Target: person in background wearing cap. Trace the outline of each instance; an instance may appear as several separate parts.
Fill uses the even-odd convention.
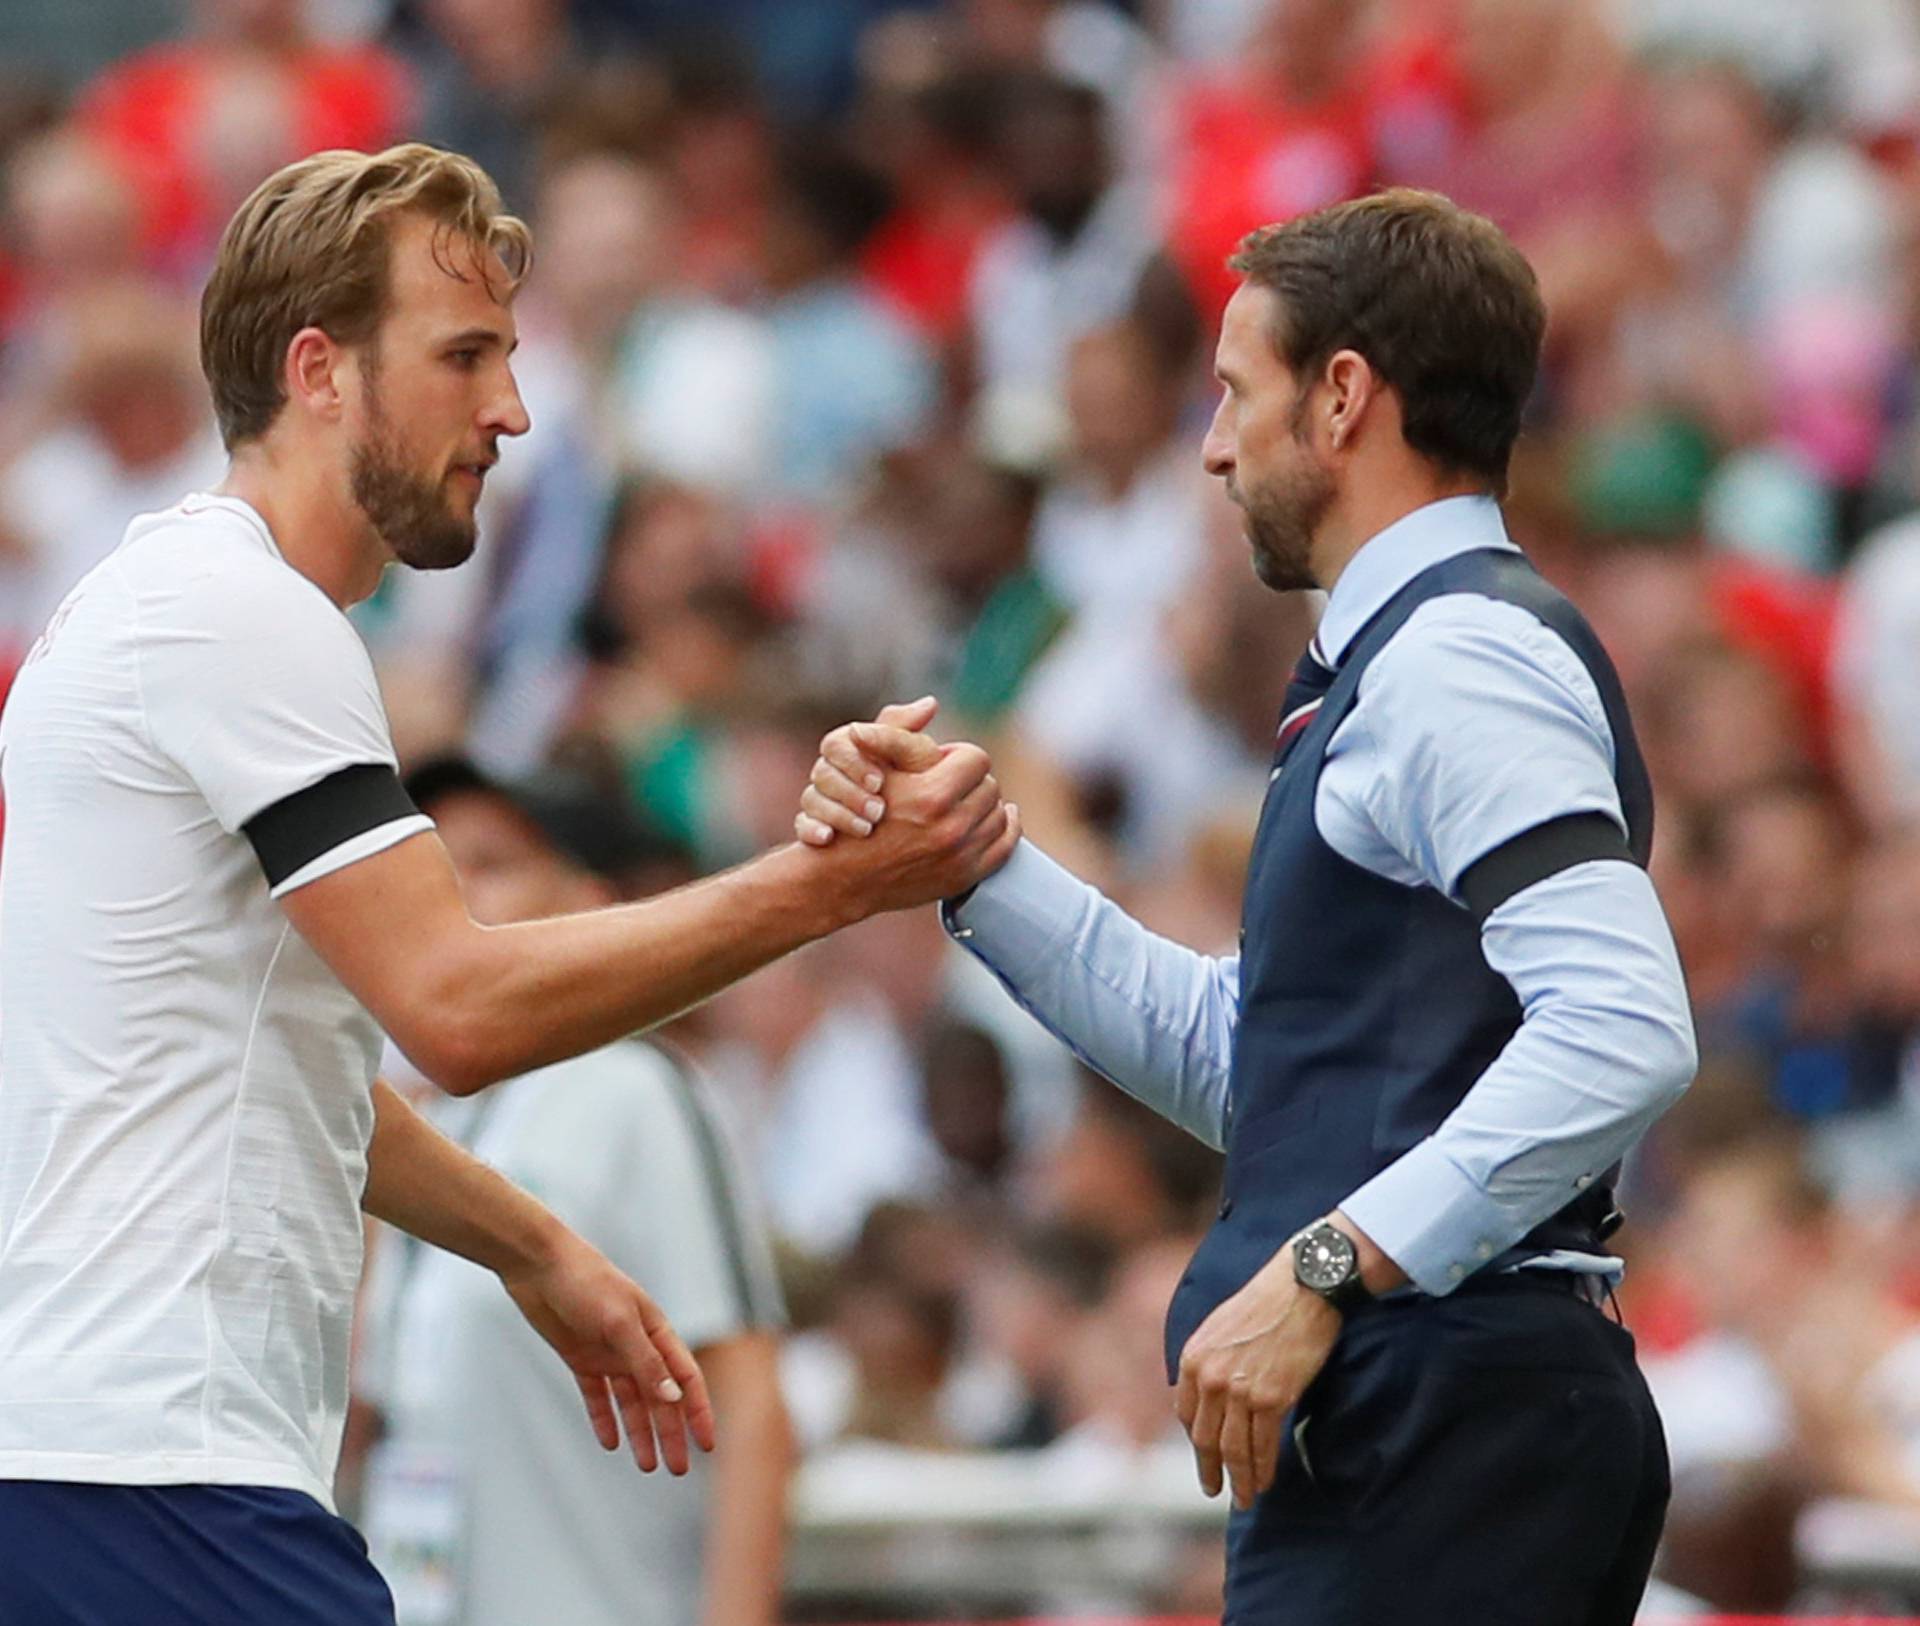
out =
[[[795,1451],[776,1371],[783,1305],[764,1228],[705,1084],[668,1049],[638,1039],[618,1041],[467,1100],[444,1100],[426,1108],[440,1129],[539,1197],[626,1273],[646,1282],[706,1373],[721,1431],[713,1458],[695,1463],[693,1484],[668,1486],[630,1472],[580,1438],[571,1383],[478,1266],[394,1232],[375,1251],[355,1390],[384,1426],[369,1463],[362,1519],[375,1561],[393,1589],[400,1626],[514,1626],[540,1619],[582,1626],[773,1626],[779,1605],[785,1498]],[[497,926],[606,905],[644,840],[589,793],[566,785],[498,784],[462,757],[423,761],[404,782],[416,805],[437,823],[476,921]]]

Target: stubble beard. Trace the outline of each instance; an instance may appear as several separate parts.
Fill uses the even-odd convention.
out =
[[[456,567],[472,556],[478,539],[475,519],[457,513],[449,501],[445,481],[420,475],[408,465],[381,405],[375,378],[369,374],[368,436],[353,448],[350,475],[350,493],[374,532],[399,563],[418,570],[442,570]]]
[[[1234,494],[1242,510],[1255,573],[1263,584],[1279,593],[1320,587],[1311,565],[1312,542],[1336,496],[1333,474],[1308,454],[1299,460],[1274,482],[1258,490],[1244,490]],[[1306,440],[1296,424],[1296,442],[1306,451]]]

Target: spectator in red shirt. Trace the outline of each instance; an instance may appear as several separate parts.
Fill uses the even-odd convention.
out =
[[[409,122],[410,82],[398,61],[371,45],[327,45],[308,35],[304,0],[194,0],[191,29],[184,41],[155,45],[106,70],[81,96],[78,117],[122,162],[145,204],[144,239],[156,264],[191,278],[210,255],[220,226],[257,182],[278,167],[311,152],[332,148],[381,149],[401,136]]]
[[[1363,191],[1374,173],[1365,106],[1359,94],[1362,70],[1361,9],[1346,0],[1271,0],[1240,61],[1226,76],[1196,81],[1177,101],[1174,113],[1170,247],[1207,322],[1216,323],[1238,281],[1224,263],[1247,231],[1349,198]]]
[[[920,87],[878,86],[862,107],[863,146],[885,165],[895,196],[893,209],[861,250],[862,269],[869,281],[934,343],[947,348],[963,338],[968,318],[968,291],[975,259],[984,242],[1011,214],[1010,203],[992,168],[992,116],[997,109],[992,73],[977,71],[948,74]]]

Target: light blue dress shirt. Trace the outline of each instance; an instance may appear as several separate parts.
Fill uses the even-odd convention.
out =
[[[1502,903],[1481,929],[1484,957],[1514,988],[1524,1019],[1512,1039],[1435,1133],[1352,1193],[1339,1207],[1424,1291],[1442,1295],[1562,1207],[1622,1156],[1690,1081],[1697,1061],[1689,1004],[1674,942],[1647,874],[1626,861],[1588,861],[1548,877]],[[1474,861],[1532,827],[1566,815],[1601,812],[1624,826],[1605,711],[1588,669],[1561,638],[1520,607],[1474,594],[1454,594],[1424,603],[1373,660],[1328,747],[1314,806],[1319,833],[1340,855],[1384,878],[1457,896],[1459,877]],[[1209,957],[1157,936],[1025,842],[1004,867],[947,916],[950,931],[995,973],[1016,999],[1092,1067],[1209,1144],[1221,1148],[1239,997],[1238,957]],[[1334,666],[1375,612],[1423,570],[1464,551],[1512,547],[1493,499],[1463,496],[1418,509],[1366,542],[1333,586],[1316,640]],[[1618,1274],[1617,1260],[1561,1253],[1533,1263]]]

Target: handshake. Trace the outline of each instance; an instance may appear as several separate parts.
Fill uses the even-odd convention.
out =
[[[884,707],[874,721],[846,724],[824,737],[793,827],[801,844],[818,851],[823,877],[841,896],[849,922],[873,914],[918,906],[963,894],[1006,863],[1022,835],[1017,806],[1003,801],[986,752],[966,743],[941,745],[925,733],[938,706],[930,696],[913,703]]]

